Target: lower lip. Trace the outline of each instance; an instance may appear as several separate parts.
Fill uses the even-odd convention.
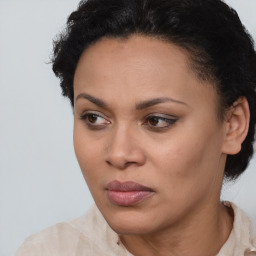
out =
[[[108,196],[111,202],[116,205],[121,206],[131,206],[136,204],[142,201],[154,193],[151,191],[129,191],[125,192],[121,191],[113,191],[109,190],[108,192]]]

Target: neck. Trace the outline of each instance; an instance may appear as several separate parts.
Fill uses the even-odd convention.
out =
[[[232,229],[233,223],[232,211],[219,202],[214,207],[209,205],[198,211],[196,211],[190,215],[190,218],[167,229],[158,231],[152,234],[138,235],[126,235],[120,236],[120,238],[125,247],[135,256],[142,256],[146,255],[151,256],[178,256],[182,255],[199,256],[211,256],[216,255],[225,242],[227,240]]]

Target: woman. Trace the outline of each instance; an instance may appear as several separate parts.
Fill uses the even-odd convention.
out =
[[[53,70],[60,79],[63,94],[69,98],[74,109],[74,145],[77,158],[96,205],[84,216],[68,223],[60,223],[29,238],[15,255],[150,255],[231,256],[256,255],[255,244],[249,220],[243,212],[232,203],[220,202],[220,195],[223,179],[236,179],[245,169],[253,152],[256,112],[256,56],[251,39],[242,25],[235,11],[219,0],[90,0],[81,2],[78,10],[70,15],[66,30],[55,43],[53,62]]]

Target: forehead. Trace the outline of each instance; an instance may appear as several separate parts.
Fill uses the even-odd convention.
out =
[[[207,98],[211,97],[215,100],[217,96],[213,86],[207,82],[202,82],[190,67],[188,53],[181,48],[173,44],[151,37],[133,35],[127,39],[104,38],[94,44],[84,51],[79,61],[76,71],[74,81],[74,88],[75,96],[84,92],[103,96],[112,103],[117,98],[125,103],[128,99],[140,101],[146,98],[169,96],[178,100],[185,100],[190,101],[200,97]]]
[[[133,35],[127,38],[103,38],[98,41],[85,50],[80,58],[76,72],[76,77],[79,70],[80,64],[82,63],[84,69],[89,69],[92,71],[92,75],[99,71],[97,75],[99,75],[99,73],[107,75],[113,71],[113,67],[115,64],[115,70],[125,72],[140,70],[141,71],[148,71],[157,68],[162,74],[166,70],[165,67],[170,68],[174,71],[178,69],[193,73],[189,67],[189,59],[185,51],[185,50],[174,45],[153,37],[140,36],[136,35]],[[96,65],[98,70],[92,70]],[[149,77],[150,73],[146,76]]]

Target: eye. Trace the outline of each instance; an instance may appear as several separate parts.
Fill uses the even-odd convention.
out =
[[[152,128],[167,128],[174,124],[177,120],[178,119],[167,117],[169,118],[162,116],[148,116],[145,121],[144,124],[147,125]]]
[[[90,128],[100,129],[103,128],[109,124],[111,123],[105,118],[100,115],[95,113],[89,113],[91,112],[87,113],[86,113],[81,116],[80,115],[80,119],[84,121]]]

